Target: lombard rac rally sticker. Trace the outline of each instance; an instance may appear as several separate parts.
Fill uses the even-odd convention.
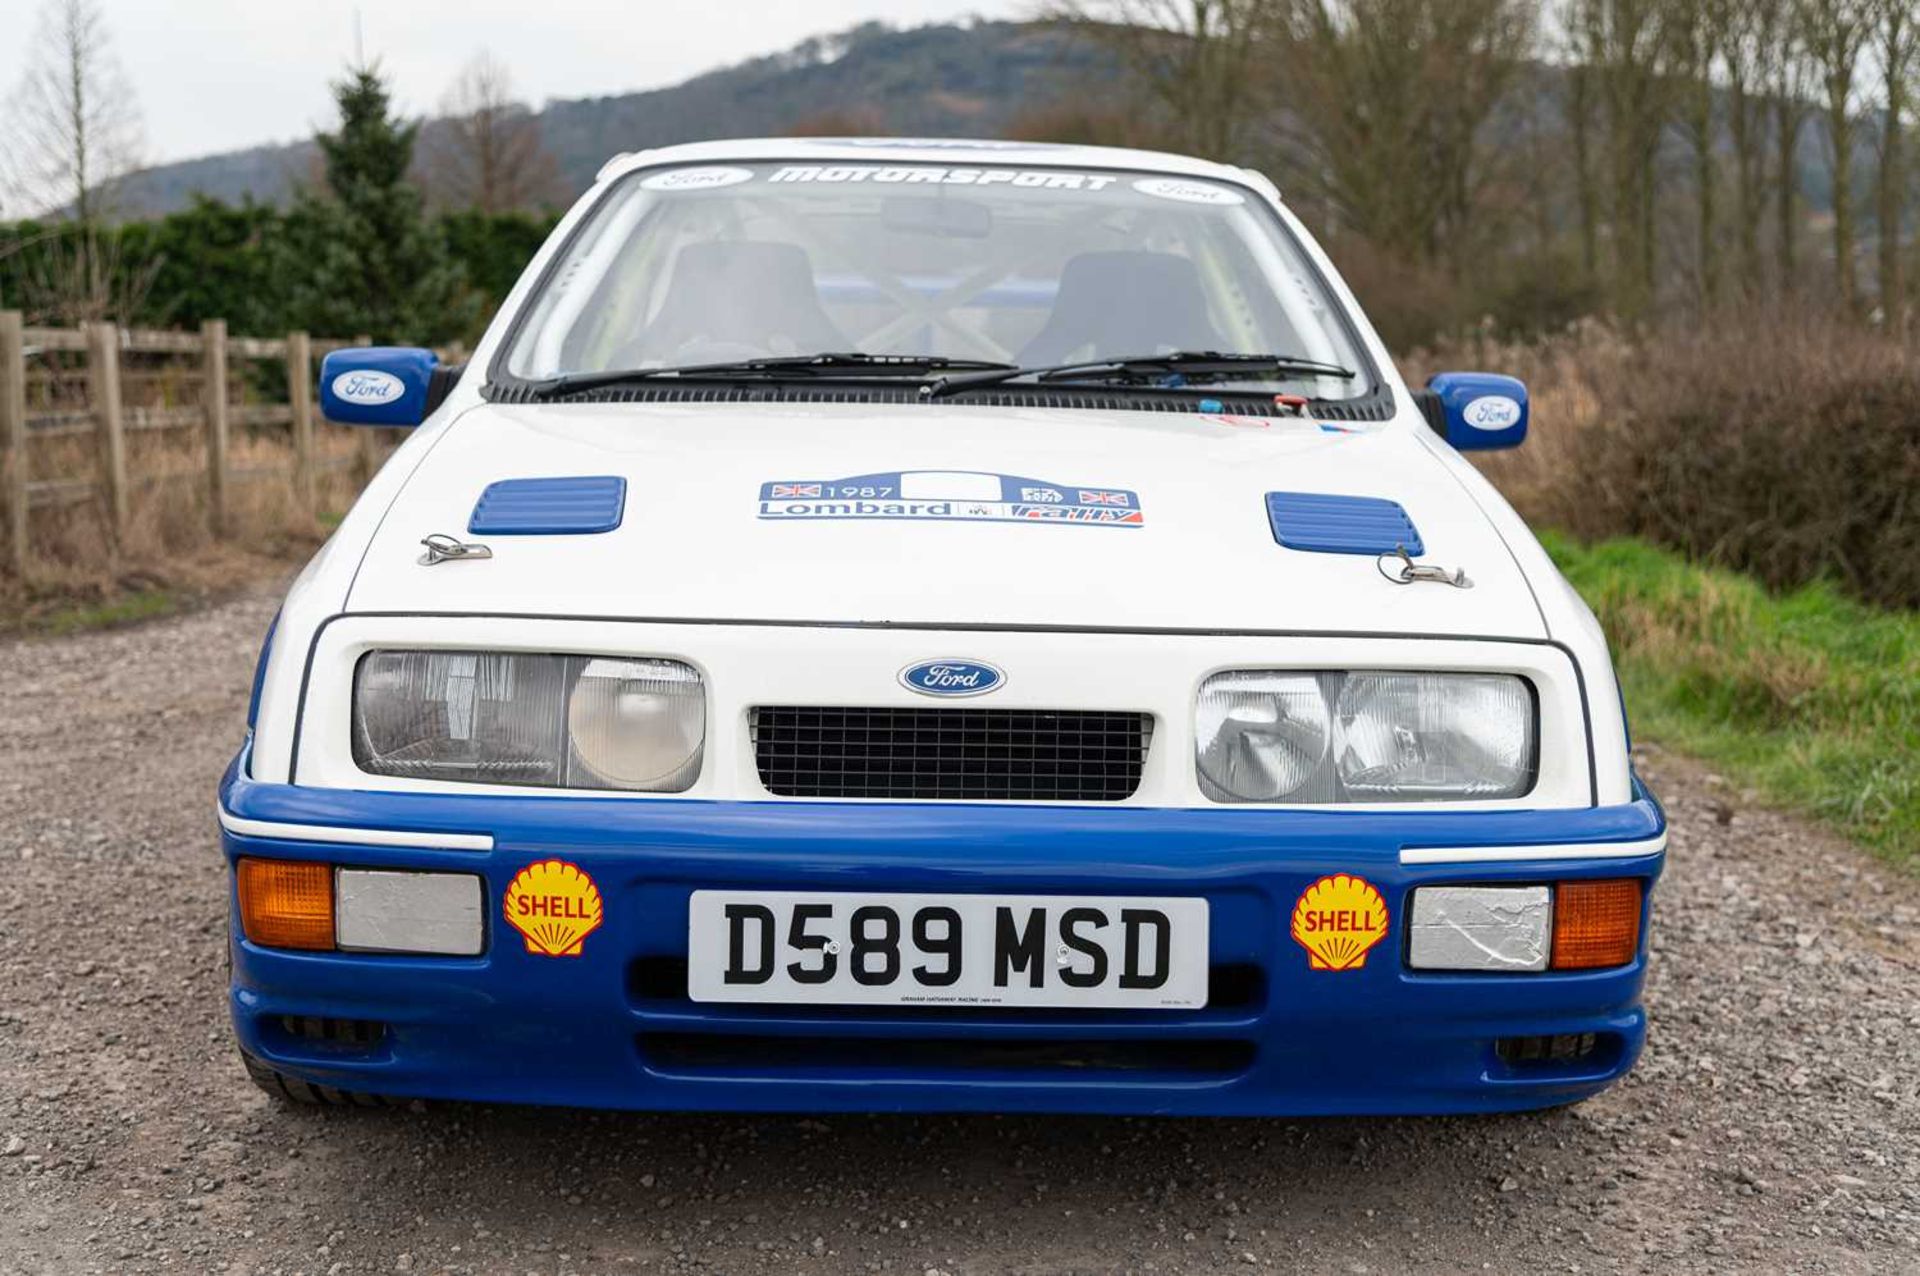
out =
[[[584,939],[603,924],[602,899],[591,877],[575,865],[555,858],[528,865],[513,878],[502,900],[506,921],[523,935],[528,953],[551,957],[581,955]]]
[[[1336,874],[1319,879],[1303,893],[1292,912],[1291,937],[1309,952],[1309,969],[1334,971],[1362,969],[1367,951],[1386,936],[1389,922],[1387,906],[1377,889],[1364,879],[1346,874]]]
[[[769,520],[825,519],[858,520],[996,521],[1028,524],[1055,523],[1138,528],[1145,524],[1137,492],[1124,489],[969,471],[910,471],[864,475],[830,480],[810,479],[764,483],[759,492],[758,517]]]

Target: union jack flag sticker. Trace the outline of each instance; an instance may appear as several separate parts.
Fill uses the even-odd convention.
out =
[[[821,485],[817,483],[807,484],[776,484],[771,485],[770,499],[789,498],[818,498],[821,494]]]
[[[1079,503],[1083,505],[1112,505],[1127,506],[1131,504],[1128,493],[1120,491],[1079,490]]]

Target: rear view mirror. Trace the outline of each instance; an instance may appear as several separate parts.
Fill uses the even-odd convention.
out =
[[[419,425],[444,396],[444,385],[439,395],[433,395],[437,374],[444,374],[433,351],[420,348],[384,347],[354,347],[330,352],[322,361],[320,384],[322,413],[331,422],[346,425],[410,427]]]
[[[1429,424],[1459,451],[1514,448],[1527,437],[1531,406],[1525,384],[1514,378],[1496,374],[1451,372],[1434,375],[1419,397]]]
[[[886,197],[881,206],[882,224],[891,232],[950,238],[984,239],[991,235],[994,221],[991,208],[984,204],[939,196],[903,196]]]

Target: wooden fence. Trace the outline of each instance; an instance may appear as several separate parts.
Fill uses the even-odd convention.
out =
[[[361,465],[369,475],[377,466],[387,431],[361,430],[358,447],[341,455],[316,454],[315,362],[327,352],[368,340],[318,339],[298,331],[276,339],[228,335],[224,320],[210,320],[195,331],[142,331],[96,322],[75,330],[26,327],[19,312],[0,311],[0,508],[4,509],[6,568],[25,578],[33,562],[32,527],[37,513],[98,500],[110,539],[117,543],[126,532],[135,491],[158,484],[203,483],[210,529],[216,537],[229,534],[234,485],[264,477],[289,479],[296,507],[315,513],[316,481],[321,471]],[[204,469],[142,474],[129,470],[129,440],[157,431],[198,432],[204,440]],[[274,431],[287,429],[291,461],[273,464],[235,465],[230,450],[235,430]],[[49,441],[89,437],[94,441],[94,463],[72,466],[80,472],[37,476],[31,458]],[[236,376],[245,360],[284,363],[284,401],[246,402],[252,395],[234,395]],[[142,357],[141,394],[123,392],[123,370],[131,355]],[[170,356],[172,378],[164,387],[148,356]],[[180,403],[180,385],[196,387]]]

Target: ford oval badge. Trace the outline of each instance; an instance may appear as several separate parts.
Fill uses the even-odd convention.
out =
[[[397,377],[380,369],[353,369],[337,376],[332,383],[332,393],[345,403],[366,406],[385,404],[399,399],[406,393],[406,385]]]
[[[1487,395],[1472,400],[1465,407],[1462,415],[1467,424],[1476,429],[1488,431],[1501,431],[1511,429],[1521,421],[1521,405],[1511,397],[1500,395]]]
[[[982,662],[953,659],[923,661],[900,671],[899,680],[904,687],[922,694],[944,697],[962,697],[980,695],[994,690],[1005,682],[1005,674],[996,667]]]

